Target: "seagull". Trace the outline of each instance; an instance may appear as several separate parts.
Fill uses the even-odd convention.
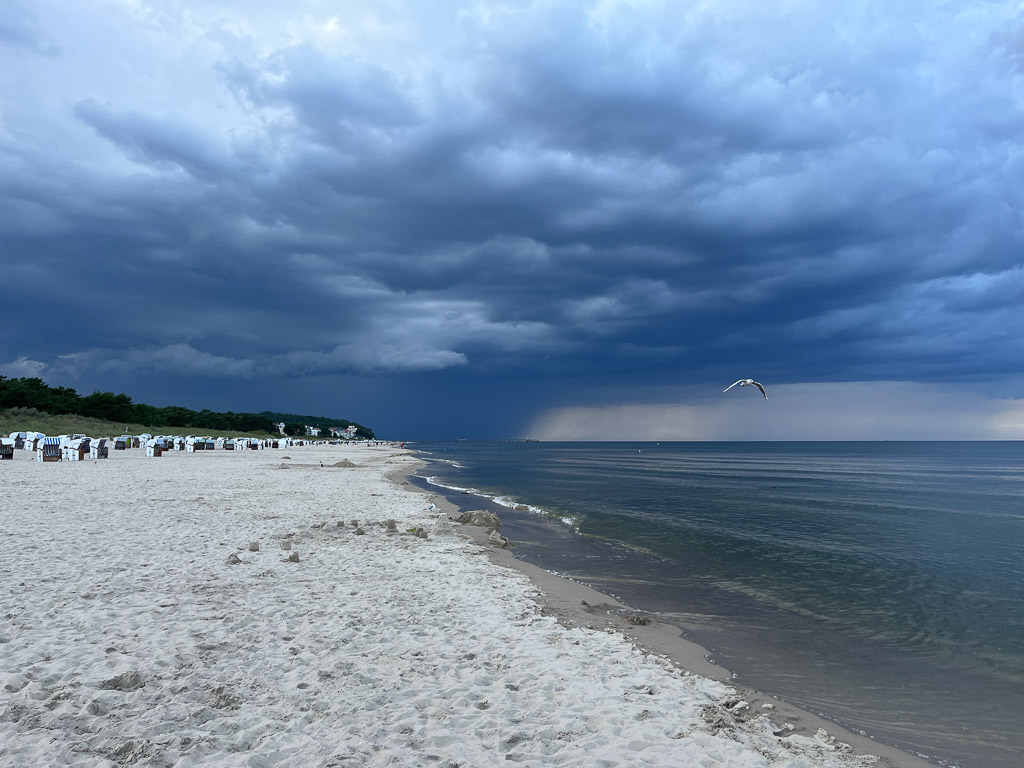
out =
[[[751,385],[755,386],[764,396],[766,400],[768,399],[764,388],[760,383],[749,378],[745,379],[742,379],[735,382],[722,391],[725,392],[737,385],[743,387]]]

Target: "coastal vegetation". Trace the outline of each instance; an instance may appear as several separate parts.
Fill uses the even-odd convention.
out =
[[[47,433],[60,432],[94,434],[135,433],[157,429],[179,428],[211,434],[279,434],[278,423],[283,422],[295,428],[301,425],[303,435],[306,425],[327,428],[331,426],[346,427],[354,423],[349,421],[291,414],[218,412],[205,409],[198,411],[178,406],[159,407],[134,402],[128,394],[96,391],[84,397],[70,387],[50,387],[40,378],[8,378],[0,375],[0,431],[31,429]],[[356,424],[356,436],[373,439],[373,431]],[[60,428],[58,424],[78,426]]]
[[[72,414],[52,414],[43,412],[33,408],[10,408],[5,410],[0,410],[0,435],[5,436],[13,432],[31,430],[49,435],[80,434],[111,437],[122,434],[134,434],[167,432],[165,428],[133,422],[114,422]],[[267,431],[217,430],[202,430],[202,434],[214,437],[267,437]]]

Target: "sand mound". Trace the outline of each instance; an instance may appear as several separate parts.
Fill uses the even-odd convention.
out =
[[[110,690],[115,690],[125,692],[132,691],[144,687],[145,682],[141,675],[138,671],[132,670],[104,681],[100,686],[101,689]]]
[[[353,468],[357,466],[357,465],[347,459],[336,462],[336,463],[329,465],[332,468]]]
[[[458,523],[485,527],[494,530],[500,529],[500,520],[496,514],[486,510],[473,510],[462,513],[457,519]]]
[[[450,536],[454,535],[454,530],[446,515],[443,514],[438,516],[430,535],[431,538],[442,536]]]
[[[496,547],[505,548],[511,544],[510,540],[503,536],[495,529],[490,532],[488,540],[491,545]]]

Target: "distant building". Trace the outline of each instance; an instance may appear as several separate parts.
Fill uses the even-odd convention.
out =
[[[276,425],[278,428],[281,435],[285,434],[285,422],[281,422]]]
[[[308,424],[305,428],[307,436],[320,436],[321,428],[313,426],[308,426]]]

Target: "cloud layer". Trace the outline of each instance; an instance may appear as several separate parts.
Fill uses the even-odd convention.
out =
[[[702,397],[689,404],[636,404],[556,408],[539,414],[526,433],[537,440],[757,440],[761,439],[819,441],[838,440],[1024,440],[1024,399],[998,399],[982,396],[964,388],[897,382],[837,382],[821,384],[796,384],[773,387],[769,408],[756,392],[738,392],[733,397],[712,402]]]
[[[253,407],[337,409],[332,390],[353,398],[385,427],[511,435],[546,407],[578,406],[614,389],[612,404],[642,401],[635,387],[676,382],[713,387],[746,374],[779,383],[871,381],[971,382],[999,398],[1024,359],[1024,229],[1021,179],[1024,77],[1021,16],[1014,3],[782,3],[625,0],[504,2],[270,3],[94,0],[83,4],[14,1],[0,28],[0,304],[21,322],[0,329],[0,371],[28,370],[86,388],[127,389],[140,401],[159,395],[204,408],[206,378],[245,381]],[[387,397],[421,405],[432,417],[391,424]],[[470,413],[465,393],[483,389],[513,400]],[[177,389],[147,388],[146,373],[158,369],[180,376]]]

